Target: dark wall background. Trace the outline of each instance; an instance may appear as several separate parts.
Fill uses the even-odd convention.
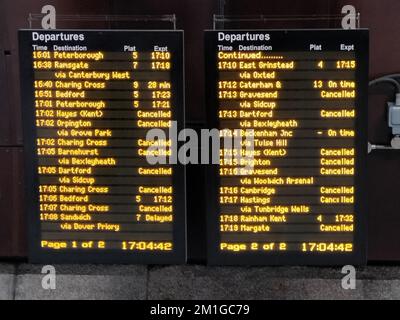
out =
[[[251,14],[280,15],[307,15],[328,14],[339,15],[343,5],[352,4],[361,14],[361,27],[370,28],[370,78],[389,73],[400,71],[399,55],[400,51],[400,21],[397,16],[400,11],[400,1],[396,0],[371,1],[367,0],[311,0],[303,1],[281,0],[148,0],[144,1],[88,0],[83,1],[73,0],[56,1],[30,0],[0,0],[0,222],[0,257],[25,257],[27,248],[26,229],[23,204],[23,141],[22,136],[18,65],[17,29],[28,27],[28,13],[40,13],[43,4],[51,4],[55,6],[58,14],[177,14],[177,28],[185,30],[186,111],[187,127],[199,128],[204,126],[205,118],[204,93],[203,30],[212,28],[212,15],[224,13],[231,15]],[[390,152],[375,152],[368,156],[369,203],[369,248],[368,255],[370,260],[400,261],[400,198],[398,194],[400,190],[400,150]],[[202,262],[205,257],[205,214],[204,175],[203,168],[199,166],[187,166],[188,196],[188,243],[191,262]],[[385,101],[393,95],[392,88],[376,87],[370,93],[369,114],[369,140],[375,143],[388,143],[391,136],[385,121],[386,114]],[[231,27],[272,27],[277,28],[300,27],[304,28],[317,27],[334,27],[339,25],[338,21],[290,22],[277,22],[261,25],[242,24]],[[135,28],[127,23],[76,23],[57,21],[57,28],[76,28]],[[33,27],[40,27],[40,23],[36,22]]]

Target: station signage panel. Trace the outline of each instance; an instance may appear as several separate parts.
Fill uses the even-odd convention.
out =
[[[26,167],[26,191],[29,229],[29,255],[32,262],[81,262],[184,263],[186,258],[184,168],[177,164],[150,164],[147,159],[150,145],[158,143],[169,152],[174,152],[169,139],[156,141],[146,139],[148,130],[156,128],[168,131],[174,121],[179,129],[184,128],[183,49],[183,31],[75,30],[20,30],[19,37],[22,106]]]
[[[223,30],[205,32],[207,104],[209,116],[209,126],[221,129],[220,163],[211,167],[208,175],[208,261],[212,264],[315,264],[339,265],[347,263],[360,264],[365,262],[366,239],[365,228],[367,210],[365,190],[366,184],[367,122],[368,48],[368,30]],[[241,150],[223,142],[225,138],[242,139]]]

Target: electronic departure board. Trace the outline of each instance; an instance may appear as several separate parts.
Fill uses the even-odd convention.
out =
[[[348,263],[361,264],[365,262],[366,239],[365,235],[366,207],[365,203],[367,136],[368,30],[223,30],[206,32],[206,76],[209,118],[209,126],[220,128],[220,163],[211,167],[207,187],[209,191],[208,226],[208,259],[211,264],[326,264],[336,265]],[[239,140],[239,144],[224,142],[230,138]]]
[[[184,127],[183,59],[183,32],[179,31],[79,30],[21,30],[19,34],[22,93],[22,107],[26,156],[26,179],[29,220],[29,233],[30,257],[32,262],[83,262],[184,263],[186,258],[185,239],[185,210],[184,168],[169,162],[150,164],[147,156],[157,156],[157,146],[164,147],[166,157],[175,153],[170,138],[155,140],[147,139],[148,130],[158,128],[167,134],[175,120],[179,130]]]

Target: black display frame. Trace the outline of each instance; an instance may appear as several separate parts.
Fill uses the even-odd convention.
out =
[[[218,84],[217,57],[217,32],[232,33],[269,33],[272,39],[265,44],[277,42],[284,36],[292,36],[292,42],[287,41],[279,44],[279,51],[285,51],[285,46],[296,52],[296,45],[312,42],[321,43],[328,48],[335,42],[335,46],[341,42],[351,41],[356,47],[355,54],[357,65],[355,78],[357,83],[355,105],[356,112],[355,127],[356,132],[355,147],[356,152],[354,181],[355,189],[355,213],[354,249],[352,253],[327,253],[309,252],[305,254],[300,252],[220,252],[218,246],[220,237],[219,232],[219,165],[208,165],[206,177],[207,211],[207,260],[210,265],[342,265],[350,264],[361,265],[367,264],[367,176],[367,171],[368,97],[369,41],[369,29],[345,30],[337,29],[228,29],[226,30],[205,30],[205,76],[207,125],[209,129],[219,127],[218,115],[217,82]],[[248,41],[245,45],[252,44]]]
[[[39,29],[21,29],[18,34],[19,40],[21,91],[21,103],[24,145],[25,200],[28,228],[28,255],[30,263],[114,263],[137,264],[182,264],[186,262],[187,255],[186,248],[186,186],[185,167],[179,163],[173,165],[173,186],[174,206],[173,239],[174,249],[170,252],[147,252],[114,250],[96,251],[87,251],[86,249],[44,250],[40,247],[40,230],[38,180],[38,156],[36,150],[36,135],[33,78],[34,77],[32,53],[32,32],[38,32],[42,34],[55,33],[81,33],[85,35],[85,39],[82,43],[94,50],[111,51],[122,43],[129,43],[130,40],[135,39],[137,45],[150,46],[154,44],[166,43],[173,53],[171,59],[173,67],[171,71],[172,93],[172,103],[175,107],[172,111],[172,120],[177,121],[178,132],[185,128],[184,65],[184,35],[183,30],[129,30],[69,29],[43,30]],[[89,43],[90,35],[97,35]],[[58,44],[51,41],[47,44]]]

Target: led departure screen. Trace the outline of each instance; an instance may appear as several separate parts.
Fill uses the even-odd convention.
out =
[[[363,263],[365,258],[364,224],[366,213],[364,192],[365,184],[365,158],[367,151],[366,97],[368,73],[368,30],[230,30],[230,31],[206,31],[206,75],[210,126],[231,131],[221,131],[220,163],[210,170],[208,223],[208,257],[211,264],[328,264]],[[242,139],[240,150],[222,140],[230,137]]]
[[[184,171],[179,165],[159,164],[152,165],[146,160],[152,146],[157,143],[168,152],[173,152],[170,139],[156,141],[145,139],[149,129],[158,128],[168,131],[173,121],[177,121],[179,129],[184,126],[183,85],[183,33],[178,31],[146,31],[22,30],[20,34],[20,57],[26,162],[30,256],[33,261],[176,263],[185,262],[185,214]]]

